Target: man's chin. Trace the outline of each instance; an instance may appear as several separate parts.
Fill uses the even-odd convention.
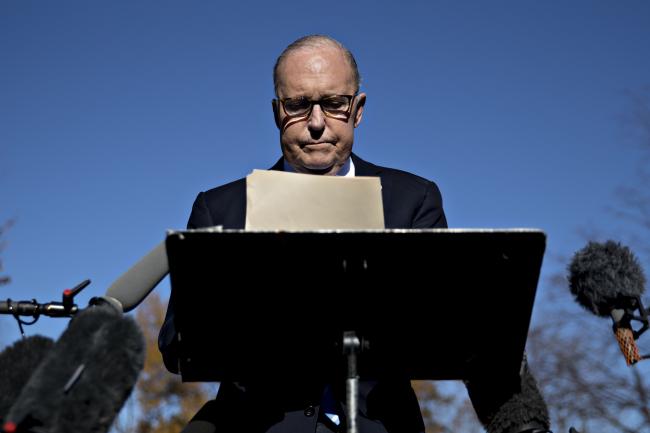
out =
[[[323,175],[330,174],[335,174],[340,169],[340,165],[337,165],[335,161],[328,160],[330,161],[305,161],[301,164],[301,168],[303,172],[311,174],[319,174]]]

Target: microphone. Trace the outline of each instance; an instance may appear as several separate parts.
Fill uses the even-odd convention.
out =
[[[5,415],[14,403],[23,388],[36,368],[51,349],[54,343],[52,339],[38,335],[20,339],[11,346],[4,349],[0,354],[0,426]]]
[[[107,290],[105,296],[100,297],[110,303],[121,311],[126,312],[130,311],[142,302],[146,297],[169,272],[169,267],[164,240],[155,247],[115,281]]]
[[[6,413],[0,424],[0,433],[68,433],[74,431],[100,433],[107,432],[120,409],[133,388],[144,363],[144,337],[133,319],[122,314],[135,308],[169,272],[165,243],[161,242],[114,282],[107,290],[104,296],[92,298],[89,307],[82,310],[72,303],[73,296],[90,283],[86,280],[74,289],[65,291],[63,301],[40,304],[34,301],[0,302],[0,313],[35,316],[72,317],[66,330],[37,367],[35,357],[31,370],[22,373],[22,382],[15,382],[14,392],[2,393],[5,407],[0,405],[0,417]],[[24,355],[18,355],[11,362],[20,365],[27,359]],[[11,368],[2,368],[9,373]]]
[[[641,296],[644,292],[645,278],[643,271],[637,259],[629,248],[610,240],[604,243],[589,242],[587,246],[575,254],[568,268],[569,272],[568,280],[570,290],[579,304],[592,313],[602,317],[611,317],[613,321],[613,330],[628,367],[643,359],[634,340],[648,328],[648,318],[641,301]],[[631,320],[639,320],[645,324],[640,331],[634,331],[631,326]],[[642,316],[635,316],[634,311],[638,309]]]
[[[519,377],[514,380],[495,376],[491,377],[480,376],[469,380],[466,383],[470,398],[479,419],[488,433],[550,433],[550,419],[546,403],[538,388],[537,383],[528,366],[525,354],[519,371]]]
[[[94,304],[76,314],[71,320],[67,328],[39,365],[23,388],[19,396],[4,418],[2,429],[3,433],[34,433],[38,432],[57,433],[82,432],[104,433],[108,431],[114,419],[132,390],[144,363],[144,338],[138,326],[132,318],[125,316],[108,302],[95,299]]]

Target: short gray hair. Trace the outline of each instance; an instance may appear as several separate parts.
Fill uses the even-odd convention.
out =
[[[279,67],[286,57],[293,52],[306,48],[320,48],[326,46],[336,48],[341,50],[351,69],[355,86],[356,93],[359,89],[361,79],[355,58],[349,50],[338,41],[326,35],[308,35],[298,39],[285,48],[276,61],[273,71],[274,88],[276,96],[278,95]]]

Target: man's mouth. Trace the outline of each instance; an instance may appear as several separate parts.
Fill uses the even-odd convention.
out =
[[[301,147],[305,147],[314,149],[323,148],[327,148],[333,145],[329,142],[309,142],[307,143],[303,143],[302,142]]]

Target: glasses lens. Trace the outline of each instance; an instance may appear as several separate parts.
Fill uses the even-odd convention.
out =
[[[301,115],[305,114],[310,110],[311,104],[309,100],[305,98],[289,98],[284,101],[284,107],[287,114],[291,116]]]
[[[332,96],[321,101],[321,106],[324,111],[335,113],[338,112],[347,112],[349,107],[349,98],[342,96]]]

